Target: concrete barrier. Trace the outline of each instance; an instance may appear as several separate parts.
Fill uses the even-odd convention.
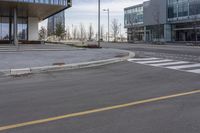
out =
[[[24,68],[20,69],[11,69],[10,71],[10,75],[14,75],[12,76],[18,75],[31,74],[31,69],[29,68]]]

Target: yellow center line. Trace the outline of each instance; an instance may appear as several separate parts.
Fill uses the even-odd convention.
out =
[[[181,93],[165,96],[159,97],[143,100],[132,102],[124,104],[123,104],[112,106],[101,108],[89,110],[81,112],[68,114],[54,117],[52,117],[44,119],[37,120],[26,122],[21,123],[17,124],[9,125],[0,127],[0,131],[3,131],[18,128],[28,126],[39,124],[46,123],[63,119],[74,117],[82,116],[91,114],[96,113],[103,112],[111,110],[115,110],[117,109],[124,108],[132,106],[134,106],[142,104],[154,102],[164,100],[170,99],[178,97],[190,95],[198,93],[200,93],[200,90],[195,90],[193,91]]]

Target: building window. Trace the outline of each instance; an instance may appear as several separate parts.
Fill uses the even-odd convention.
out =
[[[168,18],[173,18],[177,17],[177,5],[175,4],[173,5],[169,5],[168,8]]]
[[[190,4],[189,9],[190,15],[196,15],[200,14],[200,1],[198,0],[190,0]]]
[[[185,2],[180,2],[178,5],[178,17],[181,17],[188,16],[188,2],[187,1]]]
[[[21,40],[27,40],[28,39],[27,34],[27,27],[28,29],[27,22],[28,24],[27,19],[28,18],[18,18],[18,24],[17,31],[18,29],[17,35],[18,33],[18,39]]]
[[[124,18],[125,26],[129,26],[143,23],[143,6],[141,5],[142,6],[138,6],[127,9],[125,9],[125,13]]]
[[[0,17],[0,40],[9,40],[9,17]]]

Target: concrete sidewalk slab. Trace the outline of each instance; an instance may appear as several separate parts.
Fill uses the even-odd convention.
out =
[[[123,50],[111,49],[81,49],[83,50],[65,51],[22,51],[18,52],[0,53],[0,75],[4,74],[9,75],[18,75],[25,74],[42,72],[47,71],[51,71],[64,70],[95,66],[104,65],[106,64],[118,62],[135,56],[135,54],[131,52]],[[53,65],[55,64],[63,64],[61,65]]]
[[[76,48],[71,46],[60,44],[47,44],[43,45],[39,44],[31,45],[32,44],[27,45],[23,44],[23,45],[16,46],[10,45],[0,45],[0,52],[11,52],[26,51],[72,51],[82,49],[84,48]]]

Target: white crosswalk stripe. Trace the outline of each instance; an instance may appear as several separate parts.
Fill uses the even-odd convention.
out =
[[[146,58],[135,58],[127,60],[130,62],[141,64],[157,67],[160,67],[170,69],[178,70],[188,72],[200,74],[200,63],[194,63],[186,61],[180,61],[168,59],[156,58],[152,58],[148,57]]]
[[[172,62],[164,63],[156,64],[152,64],[152,66],[163,66],[176,65],[185,64],[189,62],[181,61],[177,61],[179,62]]]
[[[188,70],[188,72],[196,73],[200,74],[200,69],[197,69],[193,70]]]
[[[188,65],[176,66],[167,67],[167,68],[174,69],[181,69],[195,67],[200,67],[200,64],[192,64]]]
[[[138,62],[136,63],[145,64],[156,63],[160,63],[172,61],[173,60],[169,60],[165,59],[167,60],[160,60],[148,61],[144,61]]]
[[[155,60],[159,58],[134,58],[132,59],[128,59],[128,61],[140,61],[151,60]]]

